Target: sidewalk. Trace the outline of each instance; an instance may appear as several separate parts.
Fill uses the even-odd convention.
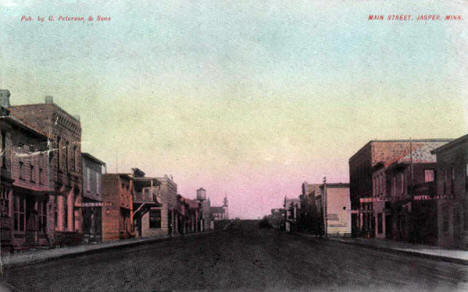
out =
[[[414,256],[429,258],[436,260],[451,262],[466,265],[468,265],[468,251],[463,250],[447,249],[436,246],[417,244],[413,244],[406,242],[400,242],[391,240],[379,239],[349,238],[335,237],[329,237],[328,240],[348,244],[356,245],[380,250],[389,252],[402,253]],[[308,238],[318,238],[313,235],[302,233],[296,233],[301,236]]]
[[[1,258],[1,263],[3,268],[8,268],[39,263],[61,258],[78,256],[79,255],[93,253],[115,248],[134,246],[169,240],[173,238],[184,238],[198,236],[211,233],[214,231],[208,231],[210,232],[191,233],[182,235],[178,235],[171,237],[167,235],[156,237],[147,238],[129,239],[108,242],[93,244],[85,244],[77,246],[37,250],[31,250],[11,255],[8,255]]]

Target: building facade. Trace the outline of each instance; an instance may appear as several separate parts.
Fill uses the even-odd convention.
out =
[[[349,184],[341,183],[325,183],[320,186],[323,199],[323,214],[327,214],[323,220],[324,224],[324,233],[329,236],[342,236],[347,237],[351,236],[351,206],[349,188]]]
[[[102,199],[102,179],[103,169],[106,165],[105,163],[88,153],[82,153],[81,157],[82,163],[82,170],[83,176],[82,180],[83,184],[82,188],[83,192],[83,201],[81,205],[83,217],[83,238],[84,242],[100,242],[102,239],[102,208],[103,204]]]
[[[321,184],[311,184],[304,182],[301,187],[302,191],[301,195],[299,196],[300,202],[300,212],[298,220],[298,227],[299,231],[303,231],[311,233],[317,235],[323,235],[322,207],[321,200]]]
[[[102,198],[104,206],[102,209],[102,240],[107,241],[130,238],[135,236],[133,221],[133,177],[129,174],[123,173],[102,174]]]
[[[374,140],[370,141],[354,154],[349,160],[350,184],[352,232],[353,236],[360,236],[373,237],[375,234],[375,225],[376,219],[374,215],[373,192],[374,188],[373,174],[376,167],[378,168],[378,164],[388,165],[409,154],[414,149],[416,149],[428,142],[437,142],[447,143],[451,139],[420,139],[416,140]]]
[[[71,115],[54,103],[52,97],[47,96],[44,104],[36,104],[12,106],[9,107],[11,114],[20,120],[39,129],[48,136],[50,145],[54,148],[49,152],[49,167],[48,171],[49,181],[49,185],[52,190],[48,195],[51,208],[55,214],[55,219],[52,225],[55,229],[55,236],[54,240],[56,244],[76,244],[81,242],[82,238],[82,211],[80,207],[82,200],[82,172],[80,155],[81,153],[81,124],[79,119]]]
[[[437,157],[437,164],[436,187],[438,199],[437,202],[437,210],[438,214],[437,223],[438,244],[442,246],[451,247],[456,247],[466,249],[468,248],[468,134],[457,139],[434,150],[433,152]]]
[[[0,182],[0,205],[1,211],[0,218],[1,240],[2,252],[6,252],[34,247],[51,245],[54,238],[53,219],[48,195],[50,191],[48,177],[48,155],[47,136],[32,128],[10,115],[9,111],[2,106],[0,116],[1,151],[0,168],[1,175]],[[2,91],[0,94],[9,95],[9,92]]]
[[[177,212],[178,202],[177,195],[178,197],[177,189],[177,185],[173,179],[166,175],[163,177],[156,178],[161,182],[160,190],[161,204],[162,204],[161,211],[161,228],[164,234],[174,235],[178,233],[178,219]]]
[[[297,225],[300,207],[301,205],[300,200],[297,198],[289,198],[285,197],[283,207],[285,211],[285,231],[288,232],[292,232],[297,231]]]
[[[166,234],[168,233],[162,229],[162,204],[160,194],[160,183],[156,178],[148,177],[144,177],[144,173],[138,169],[133,169],[134,183],[134,198],[133,202],[134,208],[134,216],[133,218],[137,236],[140,237],[148,237]]]

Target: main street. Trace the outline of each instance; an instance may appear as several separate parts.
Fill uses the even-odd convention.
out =
[[[7,270],[4,275],[4,279],[19,290],[33,291],[116,291],[193,290],[197,289],[220,290],[230,289],[255,291],[260,290],[325,290],[414,291],[418,290],[443,291],[462,291],[468,288],[467,267],[462,265],[391,253],[319,239],[306,239],[295,235],[280,233],[270,229],[259,229],[255,221],[242,221],[233,224],[226,230],[195,237],[182,238],[134,247],[123,248]]]

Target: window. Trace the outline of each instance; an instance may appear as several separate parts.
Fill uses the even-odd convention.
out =
[[[61,157],[62,153],[61,144],[61,138],[59,135],[57,138],[57,144],[56,146],[58,150],[57,155],[57,166],[60,171],[61,169]]]
[[[393,197],[396,197],[397,192],[396,191],[396,184],[397,186],[396,180],[396,176],[394,176],[393,179],[392,189]]]
[[[15,231],[24,231],[25,229],[25,200],[24,198],[16,197],[14,200],[14,227]]]
[[[23,180],[24,180],[24,164],[21,160],[19,163],[19,178]]]
[[[453,196],[455,192],[454,191],[455,174],[455,170],[452,166],[450,172],[450,192]]]
[[[92,191],[91,190],[91,170],[88,166],[86,169],[86,187],[88,192]]]
[[[434,170],[432,169],[426,169],[425,171],[424,169],[425,181],[426,183],[431,182],[435,181],[434,180]]]
[[[65,144],[65,169],[68,173],[69,169],[69,144],[68,140]]]
[[[403,195],[404,193],[404,182],[405,184],[404,178],[405,178],[403,173],[400,173],[400,194]]]
[[[443,189],[443,194],[446,195],[447,191],[447,179],[448,173],[446,169],[445,168],[444,174]]]
[[[1,134],[1,144],[2,150],[1,148],[2,154],[2,168],[6,168],[6,133],[2,131]],[[467,166],[468,168],[468,165]]]
[[[35,172],[34,165],[30,165],[30,180],[31,182],[35,182],[36,180],[35,176]]]
[[[46,232],[47,222],[47,202],[45,201],[40,201],[42,202],[38,202],[38,206],[39,222],[39,231],[44,232]]]
[[[149,222],[150,228],[161,228],[161,210],[150,210],[150,215],[149,213],[150,218]]]
[[[378,213],[378,218],[377,216],[378,221],[377,228],[378,226],[377,230],[378,228],[378,233],[381,234],[383,233],[383,217],[382,213]]]
[[[73,148],[73,151],[71,155],[71,168],[74,172],[77,169],[76,164],[76,151],[77,147],[75,145]]]
[[[2,188],[0,196],[0,199],[1,217],[8,217],[9,215],[9,192],[7,189],[3,188]]]
[[[448,232],[449,228],[449,211],[448,206],[444,206],[443,211],[443,230],[444,232]]]
[[[39,184],[43,184],[43,179],[42,181],[43,173],[43,169],[41,168],[39,168],[39,174],[38,181],[39,179]]]
[[[101,193],[101,174],[98,172],[96,172],[96,193],[99,194]]]

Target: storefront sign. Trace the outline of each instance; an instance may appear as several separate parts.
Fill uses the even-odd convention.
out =
[[[78,204],[77,207],[84,207],[82,208],[89,207],[103,207],[112,206],[112,203],[110,202],[83,202],[85,203]]]
[[[429,200],[448,200],[453,199],[453,196],[451,195],[432,195],[434,196],[426,195],[415,195],[413,199],[416,201]]]

